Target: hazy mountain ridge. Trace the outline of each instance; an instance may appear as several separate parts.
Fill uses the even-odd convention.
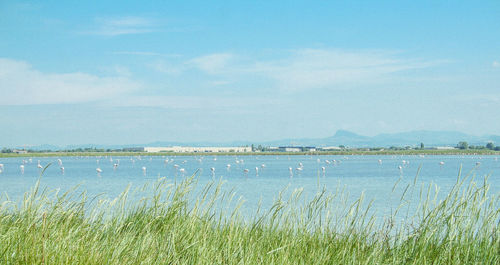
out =
[[[64,147],[46,144],[27,148],[37,150],[59,150],[83,148],[116,149],[135,147],[156,146],[250,146],[250,144],[268,146],[289,146],[293,145],[300,146],[314,146],[319,147],[344,145],[350,147],[376,147],[405,146],[419,146],[422,142],[426,147],[445,146],[456,146],[458,142],[465,141],[472,145],[484,145],[489,142],[500,144],[500,136],[496,135],[490,135],[476,136],[454,131],[428,131],[424,130],[395,133],[385,133],[376,135],[372,137],[357,134],[353,132],[345,130],[338,130],[333,136],[324,138],[293,138],[259,142],[243,141],[219,142],[187,142],[165,141],[157,141],[145,144],[111,145],[94,144],[70,145]]]

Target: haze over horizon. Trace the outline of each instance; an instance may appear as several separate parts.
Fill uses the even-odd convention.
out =
[[[193,142],[265,141],[290,138],[325,138],[342,129],[369,136],[380,134],[420,130],[439,131],[457,131],[474,135],[500,135],[500,86],[500,1],[413,2],[389,1],[374,2],[306,1],[275,2],[181,1],[138,3],[123,1],[44,2],[34,1],[1,1],[0,10],[0,146],[10,146],[50,144],[62,146],[74,144],[130,144],[160,141]]]

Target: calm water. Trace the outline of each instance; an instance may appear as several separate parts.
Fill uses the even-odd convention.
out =
[[[418,179],[419,183],[436,183],[442,196],[454,185],[461,165],[463,175],[473,172],[478,177],[490,175],[491,192],[496,193],[500,192],[500,157],[496,156],[320,156],[257,156],[207,156],[103,157],[61,157],[62,166],[56,158],[1,158],[0,162],[3,166],[3,171],[0,175],[0,191],[4,201],[6,193],[13,200],[17,201],[33,186],[42,171],[38,166],[38,160],[41,166],[53,163],[45,172],[42,181],[42,185],[51,188],[69,189],[78,184],[91,195],[103,193],[110,197],[118,196],[129,183],[135,188],[162,177],[172,180],[178,180],[191,175],[198,170],[199,183],[203,184],[222,177],[226,182],[225,187],[234,188],[237,194],[246,200],[244,211],[252,213],[260,199],[264,207],[269,206],[278,193],[289,185],[290,189],[303,187],[305,194],[314,194],[318,189],[318,182],[332,192],[342,186],[353,198],[357,198],[363,191],[367,199],[374,199],[374,209],[380,213],[388,213],[397,206],[404,185],[413,181],[419,167],[421,167]],[[395,192],[391,192],[392,188],[398,179],[402,180]],[[24,165],[24,173],[21,172],[21,165]],[[101,169],[101,173],[96,172],[97,167]],[[64,172],[59,168],[64,167]]]

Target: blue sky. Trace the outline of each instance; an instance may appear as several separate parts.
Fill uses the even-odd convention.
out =
[[[417,130],[454,130],[477,135],[500,133],[500,1],[487,1],[148,1],[12,1],[0,1],[0,146],[51,144],[131,144],[158,141],[206,141],[217,142],[239,140],[262,141],[286,138],[329,137],[341,128],[366,135]]]

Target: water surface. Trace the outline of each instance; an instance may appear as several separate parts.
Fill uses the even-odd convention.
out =
[[[269,206],[280,191],[287,187],[290,191],[296,188],[303,188],[306,196],[313,194],[318,191],[318,187],[325,187],[330,193],[342,188],[353,198],[358,198],[363,191],[367,200],[374,200],[373,209],[378,213],[387,214],[394,210],[400,202],[400,196],[405,186],[413,181],[419,170],[417,185],[435,183],[438,187],[442,198],[456,182],[461,167],[463,176],[471,173],[478,177],[490,176],[491,192],[496,193],[500,192],[500,160],[498,156],[396,156],[392,155],[378,156],[325,156],[321,155],[279,156],[256,155],[250,156],[166,156],[92,157],[60,157],[61,161],[53,157],[17,158],[2,158],[3,171],[0,175],[0,191],[4,201],[7,193],[11,200],[18,201],[35,183],[39,177],[42,167],[52,163],[46,170],[41,180],[42,186],[52,189],[66,190],[80,184],[80,189],[88,192],[89,196],[104,194],[111,198],[117,196],[130,184],[135,188],[164,177],[171,181],[178,181],[195,173],[201,186],[215,179],[222,179],[226,182],[225,187],[234,189],[246,202],[243,210],[251,214],[256,208],[260,199],[264,208]],[[399,181],[397,188],[393,191],[394,184]],[[98,174],[97,167],[103,172]],[[24,165],[24,174],[20,171]]]

